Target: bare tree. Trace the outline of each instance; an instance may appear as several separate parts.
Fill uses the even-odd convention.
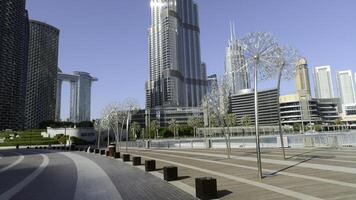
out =
[[[213,117],[216,118],[218,126],[222,127],[222,133],[225,139],[227,151],[227,158],[231,158],[231,144],[230,140],[231,134],[230,127],[231,123],[228,123],[229,117],[229,100],[231,88],[230,89],[229,79],[225,76],[220,78],[219,84],[213,85],[210,93],[205,96],[203,100],[203,105],[207,105],[207,113],[209,120],[209,127],[211,127],[211,122]]]
[[[136,99],[132,98],[126,98],[122,104],[123,106],[123,110],[125,111],[126,115],[126,149],[127,152],[128,148],[128,141],[129,137],[128,134],[130,129],[129,128],[130,122],[131,124],[131,119],[132,115],[136,114],[139,109],[139,104]]]

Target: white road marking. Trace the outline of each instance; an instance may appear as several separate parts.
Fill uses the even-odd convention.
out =
[[[227,174],[214,171],[201,168],[202,167],[197,167],[190,165],[180,163],[172,161],[146,156],[139,155],[142,157],[149,159],[153,159],[157,161],[168,163],[170,164],[179,166],[192,169],[198,171],[199,171],[213,175],[219,176],[228,179],[232,180],[246,184],[255,186],[264,189],[281,194],[283,195],[292,197],[303,200],[323,200],[320,198],[316,197],[297,192],[290,190],[278,187],[263,183],[250,180]]]
[[[0,169],[0,173],[4,172],[17,165],[23,161],[24,160],[24,156],[18,153],[15,154],[19,155],[17,160],[11,164],[7,166]]]
[[[281,160],[276,160],[272,159],[262,158],[262,162],[267,163],[273,164],[290,166],[295,165],[298,167],[315,169],[322,170],[330,171],[339,172],[343,173],[356,174],[356,169],[354,168],[338,166],[326,165],[322,164],[302,163],[293,161]],[[155,151],[169,152],[184,153],[182,154],[195,155],[208,156],[221,157],[226,158],[226,156],[221,154],[206,153],[192,152],[183,151],[167,150],[157,150]],[[256,158],[252,157],[232,156],[231,157],[232,159],[248,161],[256,161]]]
[[[39,154],[42,156],[43,160],[43,161],[39,167],[32,173],[16,185],[4,193],[0,195],[0,200],[6,200],[10,199],[19,192],[26,186],[31,182],[39,175],[40,175],[43,170],[48,166],[49,162],[48,156],[47,156],[43,154]]]
[[[89,159],[77,154],[66,152],[62,152],[62,154],[73,160],[77,168],[78,173],[78,177],[76,186],[76,190],[74,200],[95,200],[99,199],[112,200],[122,200],[121,196],[117,189],[108,176],[101,167],[100,167],[94,162]]]
[[[299,153],[292,153],[286,152],[286,156],[289,157],[300,158],[307,159],[313,156],[313,152],[302,154],[304,155],[295,156]],[[333,159],[318,157],[316,157],[312,159],[315,159],[325,161],[341,162],[346,163],[355,163],[356,165],[356,161],[345,160]],[[273,152],[272,153],[264,154],[263,155],[263,156],[272,157],[281,157],[281,153]],[[207,151],[205,152],[213,153],[213,151]],[[244,153],[242,152],[238,151],[240,152],[238,153]],[[336,157],[340,157],[341,158],[340,156],[336,156]],[[318,156],[320,155],[315,155]],[[333,155],[328,155],[331,156]]]
[[[328,179],[298,174],[294,173],[284,172],[279,172],[275,174],[279,174],[287,176],[299,178],[311,180],[328,183],[338,185],[356,188],[356,184],[352,183],[345,182]],[[256,171],[257,169],[256,167],[252,167],[244,165],[235,164],[231,163],[227,163],[219,161],[215,161],[211,160],[196,158],[182,156],[167,154],[163,154],[151,152],[149,153],[154,154],[161,155],[165,156],[192,160],[204,162],[212,163],[220,165],[230,166],[235,167],[252,170]],[[275,173],[276,171],[277,170],[268,169],[264,168],[263,171],[271,173]]]

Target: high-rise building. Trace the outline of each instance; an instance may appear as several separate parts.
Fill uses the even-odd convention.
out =
[[[202,65],[200,51],[200,34],[198,12],[198,5],[192,0],[151,0],[150,4],[151,8],[151,26],[149,29],[149,63],[150,67],[149,74],[149,79],[146,84],[146,105],[148,109],[159,107],[191,107],[200,106],[202,99],[206,92],[206,86],[207,86],[205,65]]]
[[[59,30],[53,26],[34,20],[30,20],[29,29],[30,31],[28,65],[26,101],[26,109],[25,113],[26,121],[26,128],[36,128],[42,121],[55,120],[56,108],[57,77],[58,67]]]
[[[57,88],[56,113],[56,120],[60,122],[61,101],[62,85],[63,81],[71,82],[70,83],[70,121],[76,123],[84,121],[91,121],[91,94],[92,82],[99,80],[94,77],[92,77],[89,73],[85,72],[81,72],[77,71],[72,74],[65,74],[60,71],[58,74]]]
[[[26,89],[28,42],[28,15],[25,6],[26,0],[1,0],[0,3],[0,130],[7,129],[22,129],[24,125],[24,114]]]
[[[329,66],[323,66],[319,67],[315,67],[314,72],[314,78],[315,90],[315,94],[317,98],[334,98],[333,84],[331,76],[331,67]]]
[[[234,25],[230,25],[230,38],[228,42],[228,45],[226,49],[225,60],[225,77],[227,78],[229,85],[230,83],[231,94],[237,94],[240,90],[249,89],[250,85],[247,68],[243,54],[242,48],[236,36]]]
[[[211,74],[213,75],[209,75],[207,78],[207,93],[210,93],[212,90],[212,88],[218,85],[218,79],[216,74]]]
[[[304,58],[302,58],[298,60],[296,67],[296,73],[295,77],[296,85],[296,90],[299,97],[300,98],[310,99],[311,97],[311,93],[309,76],[307,60]]]
[[[354,82],[351,70],[347,70],[349,71],[341,71],[337,72],[337,79],[336,77],[337,82],[337,86],[339,94],[340,99],[342,104],[351,104],[356,103],[356,99],[355,92]]]

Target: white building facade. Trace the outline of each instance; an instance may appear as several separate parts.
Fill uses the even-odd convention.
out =
[[[356,99],[355,92],[354,82],[351,70],[347,70],[349,71],[341,71],[337,72],[337,86],[339,94],[341,101],[342,104],[351,104],[356,103]]]
[[[334,98],[333,84],[332,80],[331,71],[331,67],[329,66],[322,66],[318,67],[315,67],[314,70],[314,81],[315,93],[316,97],[321,99],[326,98]]]

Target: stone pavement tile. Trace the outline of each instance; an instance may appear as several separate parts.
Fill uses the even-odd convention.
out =
[[[285,176],[276,176],[272,178],[268,178],[263,181],[269,184],[281,187],[290,189],[294,191],[325,198],[334,198],[338,196],[343,193],[349,193],[356,192],[355,188],[351,188],[317,181],[312,181],[299,178],[293,178]],[[159,154],[159,158],[170,160],[177,162],[184,163],[188,163],[196,166],[203,165],[206,169],[219,171],[224,172],[228,172],[233,175],[245,178],[254,179],[251,175],[257,172],[249,170],[253,172],[242,173],[247,170],[241,168],[229,167],[213,164],[201,162],[193,161],[188,161],[184,159],[180,158],[169,158],[168,154],[169,155],[175,155],[175,153],[171,152],[166,154],[168,156],[160,155]],[[323,170],[311,170],[316,172],[326,172]],[[309,171],[309,169],[304,169],[304,171]],[[155,156],[153,153],[151,156]],[[163,152],[158,152],[161,154]]]

